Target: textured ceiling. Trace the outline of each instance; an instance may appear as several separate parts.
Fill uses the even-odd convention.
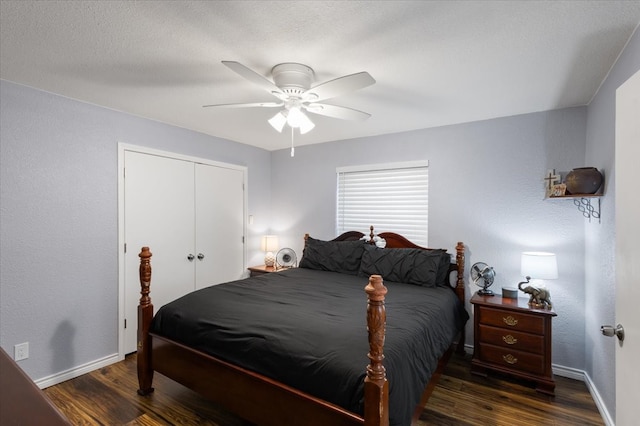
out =
[[[0,78],[98,105],[270,150],[288,147],[291,133],[278,133],[266,123],[275,111],[267,108],[221,109],[201,108],[204,104],[275,101],[274,97],[221,64],[221,60],[238,61],[269,79],[272,66],[284,62],[299,62],[314,68],[317,83],[366,70],[378,81],[373,85],[326,102],[370,112],[372,117],[360,123],[308,114],[317,126],[308,134],[295,136],[298,145],[368,136],[588,104],[640,21],[640,1],[210,1],[1,1],[0,17]]]

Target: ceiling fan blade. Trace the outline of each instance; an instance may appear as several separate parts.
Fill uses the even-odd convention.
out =
[[[253,107],[280,107],[284,106],[284,102],[260,102],[256,103],[241,103],[225,104],[221,104],[203,105],[203,108],[212,107],[236,108]]]
[[[285,98],[286,96],[283,91],[272,82],[249,68],[235,61],[222,61],[223,64],[246,79],[261,87],[271,94],[281,99]]]
[[[303,106],[308,112],[329,117],[347,120],[365,120],[371,116],[371,114],[361,111],[346,107],[325,104],[313,103]]]
[[[339,96],[348,92],[355,91],[373,84],[375,83],[375,81],[368,72],[364,72],[357,73],[337,78],[320,84],[305,91],[302,95],[302,99],[312,102],[319,101]]]

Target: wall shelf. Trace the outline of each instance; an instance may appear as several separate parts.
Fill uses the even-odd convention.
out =
[[[550,197],[546,197],[546,199],[570,199],[582,214],[586,218],[591,222],[591,219],[597,219],[600,224],[601,213],[600,198],[604,194],[573,194],[569,195]]]
[[[602,197],[604,190],[604,172],[593,167],[580,167],[568,172],[558,171],[555,169],[548,170],[544,179],[546,188],[545,199],[571,199],[582,215],[591,222],[592,218],[597,220],[601,224],[601,208],[600,197]],[[598,190],[590,194],[573,194],[569,193],[569,187],[589,191],[599,182],[600,181]],[[602,178],[598,179],[597,173]],[[570,182],[566,181],[571,176]]]

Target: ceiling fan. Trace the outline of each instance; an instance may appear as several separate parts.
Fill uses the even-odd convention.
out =
[[[232,61],[221,61],[224,65],[253,83],[261,87],[279,100],[275,102],[264,102],[206,105],[202,107],[215,107],[236,108],[253,107],[282,108],[279,112],[268,121],[274,129],[281,133],[286,123],[292,128],[299,128],[301,134],[305,134],[316,126],[307,116],[304,111],[315,114],[346,120],[364,120],[371,116],[368,113],[347,107],[325,104],[319,102],[329,99],[372,85],[376,82],[366,71],[344,76],[313,86],[314,71],[309,66],[297,63],[284,63],[274,66],[271,71],[273,82],[238,62]]]

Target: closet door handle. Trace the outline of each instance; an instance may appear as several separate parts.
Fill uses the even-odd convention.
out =
[[[199,260],[203,260],[205,256],[203,255],[205,254],[199,253],[197,256],[197,257]]]
[[[195,258],[193,254],[190,253],[187,257],[187,258],[190,262],[194,260],[194,258]]]

